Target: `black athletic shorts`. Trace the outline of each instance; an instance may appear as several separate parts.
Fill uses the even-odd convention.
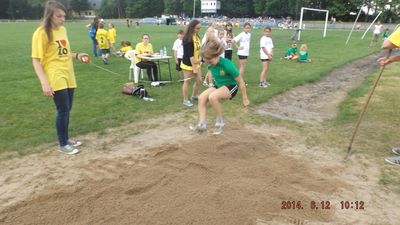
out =
[[[182,59],[179,59],[178,57],[178,64],[176,64],[176,69],[177,71],[181,71],[182,70],[180,66]]]
[[[233,99],[233,96],[234,98],[237,93],[239,88],[239,86],[237,85],[223,85],[227,87],[231,95],[231,98],[229,99]],[[216,86],[214,87],[217,89],[220,87]]]
[[[238,58],[241,60],[249,58],[247,57],[249,56],[244,56],[238,55]]]

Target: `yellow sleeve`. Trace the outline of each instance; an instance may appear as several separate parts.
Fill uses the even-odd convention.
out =
[[[388,37],[388,40],[394,44],[395,45],[399,47],[400,47],[400,28],[397,29],[397,30]]]
[[[43,29],[38,28],[34,33],[32,39],[32,58],[37,58],[41,59],[44,58],[45,51],[46,53],[48,39],[46,34]]]

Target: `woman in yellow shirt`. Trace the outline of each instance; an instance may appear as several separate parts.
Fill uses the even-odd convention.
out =
[[[156,63],[153,62],[149,60],[143,59],[142,60],[141,55],[145,54],[152,54],[154,53],[153,48],[151,43],[149,43],[149,35],[147,34],[143,34],[142,37],[142,42],[138,43],[136,46],[135,50],[136,58],[135,57],[136,62],[136,66],[137,66],[143,69],[147,69],[147,73],[150,81],[158,81],[158,71]]]
[[[55,1],[47,1],[45,9],[42,24],[34,33],[32,39],[32,60],[34,69],[41,84],[44,95],[53,98],[57,110],[56,123],[56,128],[61,152],[68,154],[75,154],[79,152],[77,148],[82,142],[70,140],[68,135],[69,115],[72,105],[74,90],[77,87],[73,70],[72,57],[84,63],[89,63],[89,58],[87,53],[72,53],[64,24],[67,9],[60,3]]]
[[[199,33],[201,26],[200,21],[196,20],[192,20],[189,24],[183,38],[183,56],[181,64],[181,69],[183,70],[184,80],[182,88],[183,98],[183,105],[190,107],[194,105],[190,99],[189,101],[189,86],[191,82],[191,79],[194,75],[195,79],[195,82],[193,86],[192,95],[192,100],[197,100],[198,90],[201,83],[201,66],[200,68],[201,60],[199,52],[201,45]]]

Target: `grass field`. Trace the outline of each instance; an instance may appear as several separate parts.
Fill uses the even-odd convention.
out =
[[[31,37],[39,22],[27,22],[25,23],[0,23],[0,35],[3,40],[0,44],[1,51],[4,56],[0,62],[0,81],[2,97],[0,101],[0,153],[9,152],[16,152],[21,155],[34,151],[34,147],[44,143],[56,143],[54,124],[55,111],[52,100],[43,96],[38,80],[33,70],[30,56],[31,52]],[[196,109],[187,109],[182,106],[181,83],[169,84],[159,88],[148,88],[150,95],[157,100],[153,102],[145,102],[121,94],[121,87],[128,79],[129,62],[123,58],[114,57],[109,60],[109,65],[103,66],[99,58],[92,58],[92,62],[121,75],[113,74],[99,69],[92,65],[83,65],[75,62],[75,70],[78,84],[71,117],[70,132],[71,136],[93,132],[100,132],[107,128],[121,126],[122,124],[157,116],[167,113],[186,111],[190,113],[196,113]],[[307,43],[310,57],[314,61],[309,64],[298,64],[279,60],[290,45],[291,30],[272,30],[272,37],[275,46],[274,59],[271,64],[268,76],[272,86],[266,89],[258,89],[258,79],[261,68],[258,50],[262,29],[253,29],[252,34],[251,51],[245,75],[245,79],[248,84],[249,96],[252,106],[266,101],[273,96],[299,85],[317,80],[332,69],[352,60],[365,56],[380,48],[369,49],[369,35],[365,40],[360,39],[362,33],[355,32],[349,44],[344,46],[348,32],[340,31],[328,32],[326,38],[322,38],[322,31],[316,30],[306,30],[302,35],[302,41],[298,44]],[[170,55],[173,42],[176,38],[176,30],[185,28],[177,26],[150,26],[142,25],[139,29],[132,28],[128,29],[122,22],[115,25],[118,33],[117,44],[122,40],[130,40],[134,45],[140,41],[140,37],[144,32],[149,34],[155,51],[166,45]],[[66,25],[73,52],[84,52],[91,53],[91,42],[87,34],[84,22],[68,22]],[[354,123],[356,113],[341,113],[337,120],[331,127]],[[343,105],[342,112],[360,109],[356,105],[359,94],[350,95],[348,102]],[[227,115],[232,115],[242,100],[238,97],[226,104]],[[236,28],[234,31],[237,35],[241,30]],[[375,116],[379,116],[382,112],[377,111]],[[235,56],[234,64],[239,65]],[[178,79],[174,70],[174,79]],[[206,29],[202,28],[201,36]],[[360,92],[365,95],[365,90]]]

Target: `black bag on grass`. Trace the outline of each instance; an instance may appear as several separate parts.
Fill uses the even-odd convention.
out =
[[[148,93],[144,86],[145,85],[139,85],[133,90],[132,95],[137,97],[141,99],[145,98],[143,97],[148,97]]]

